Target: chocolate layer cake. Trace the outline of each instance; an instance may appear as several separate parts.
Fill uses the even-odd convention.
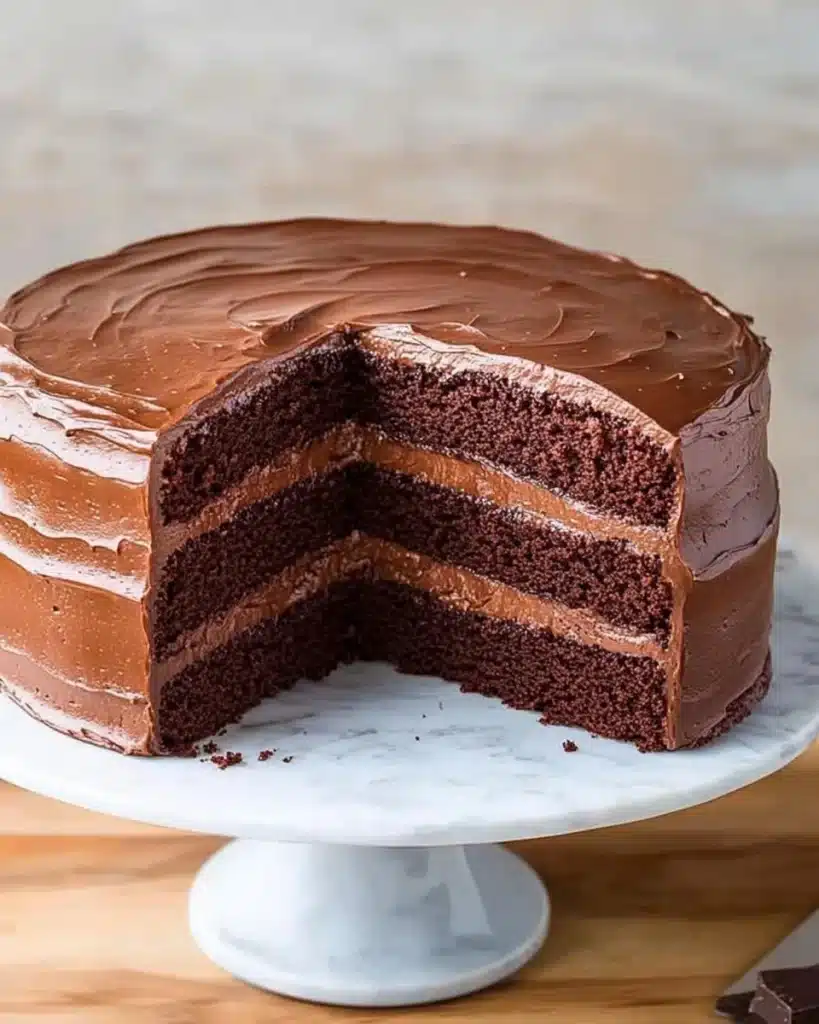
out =
[[[386,660],[405,672],[434,674],[557,722],[660,751],[705,742],[744,717],[768,689],[773,570],[778,516],[777,484],[767,457],[768,349],[740,316],[678,278],[615,257],[572,249],[532,234],[489,228],[306,220],[219,228],[156,239],[52,273],[12,296],[0,314],[0,674],[6,693],[43,721],[74,736],[132,754],[176,753],[301,678],[320,679],[343,661]]]

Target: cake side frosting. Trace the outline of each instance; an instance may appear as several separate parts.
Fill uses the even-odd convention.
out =
[[[769,660],[769,636],[773,613],[773,580],[780,516],[778,480],[768,457],[767,436],[771,397],[767,371],[745,388],[726,396],[681,433],[681,452],[686,480],[684,508],[680,524],[680,556],[688,565],[696,566],[693,583],[682,610],[682,658],[679,696],[678,741],[684,744],[723,726],[745,693],[755,685]]]

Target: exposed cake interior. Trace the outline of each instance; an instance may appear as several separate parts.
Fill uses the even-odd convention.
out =
[[[358,659],[385,661],[408,673],[440,675],[472,691],[499,698],[514,707],[539,711],[547,722],[581,726],[600,734],[634,742],[647,749],[664,748],[665,673],[651,657],[630,656],[587,645],[540,627],[459,607],[444,598],[403,583],[374,578],[364,571],[361,576],[333,583],[321,591],[287,606],[279,615],[267,618],[176,675],[163,689],[160,708],[161,739],[168,748],[177,749],[216,730],[251,707],[302,678],[321,679],[340,663]]]
[[[633,425],[601,408],[473,369],[455,371],[394,356],[388,346],[352,333],[337,336],[297,358],[271,367],[245,391],[236,391],[169,442],[155,492],[158,519],[151,611],[160,742],[171,751],[210,734],[267,696],[303,678],[320,678],[345,660],[387,660],[404,671],[436,674],[563,724],[580,726],[654,750],[666,746],[667,670],[674,599],[661,552],[675,515],[675,469],[665,448]]]
[[[224,491],[240,483],[251,469],[268,464],[282,452],[302,449],[340,423],[351,422],[374,427],[386,435],[429,450],[456,453],[540,484],[581,504],[646,525],[667,526],[673,507],[674,470],[666,451],[625,420],[587,402],[575,404],[544,389],[537,389],[477,370],[440,371],[433,360],[427,365],[395,357],[375,339],[344,334],[272,370],[270,383],[236,399],[184,435],[166,461],[159,497],[165,521],[188,520]]]

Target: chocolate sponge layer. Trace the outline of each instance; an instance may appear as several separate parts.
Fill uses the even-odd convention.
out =
[[[303,678],[320,679],[340,663],[356,660],[385,661],[408,673],[440,675],[467,690],[499,698],[512,707],[538,712],[545,723],[582,727],[600,735],[632,742],[647,750],[663,749],[666,708],[665,677],[653,659],[610,652],[538,629],[459,610],[432,595],[403,585],[360,578],[341,582],[288,608],[282,615],[257,625],[170,681],[161,692],[158,719],[162,748],[170,753],[211,734],[259,702]]]
[[[165,522],[187,521],[228,488],[239,484],[251,469],[267,465],[285,450],[302,447],[344,421],[374,426],[396,440],[487,462],[596,509],[641,524],[666,526],[673,504],[674,470],[666,452],[622,419],[585,404],[575,404],[553,393],[540,393],[484,371],[466,370],[453,373],[381,357],[359,347],[355,334],[340,335],[317,350],[271,368],[268,381],[251,392],[230,399],[223,408],[191,428],[176,441],[164,460],[159,491],[160,511]]]
[[[572,609],[589,609],[611,623],[667,640],[672,596],[658,556],[639,553],[623,540],[598,540],[587,534],[565,529],[549,521],[404,474],[358,463],[306,479],[242,510],[231,521],[184,544],[166,562],[154,602],[154,645],[157,656],[163,658],[181,636],[237,603],[305,553],[314,552],[357,531],[507,585],[538,598],[557,601]]]

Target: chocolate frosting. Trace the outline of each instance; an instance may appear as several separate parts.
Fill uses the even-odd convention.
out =
[[[140,451],[152,432],[176,418],[228,376],[250,363],[287,354],[341,326],[408,325],[417,334],[453,345],[545,365],[586,378],[630,403],[670,432],[679,432],[732,389],[742,388],[757,375],[768,354],[746,320],[674,275],[642,268],[620,257],[575,249],[531,233],[496,228],[299,219],[283,223],[220,227],[145,241],[112,254],[55,271],[12,296],[0,314],[9,331],[3,339],[5,372],[18,379],[28,372],[42,390],[68,402],[88,403],[95,411],[93,428]]]
[[[210,229],[152,240],[54,272],[13,295],[0,314],[0,592],[3,598],[0,675],[17,696],[37,690],[49,706],[68,709],[119,748],[150,749],[150,675],[145,612],[153,560],[273,486],[320,468],[292,453],[290,469],[256,475],[195,523],[161,535],[152,528],[148,497],[151,459],[178,422],[210,405],[215,391],[351,326],[370,349],[455,370],[466,367],[504,374],[526,386],[554,388],[627,418],[667,448],[680,473],[676,512],[668,531],[616,523],[489,468],[360,436],[341,451],[556,518],[576,528],[624,538],[659,554],[677,595],[668,661],[673,662],[672,706],[682,743],[718,720],[729,702],[751,684],[764,663],[778,503],[775,477],[767,459],[768,351],[747,320],[673,275],[644,269],[619,257],[576,250],[533,234],[483,227],[306,220]],[[746,668],[730,679],[703,670],[702,684],[681,694],[678,682],[686,636],[697,644],[685,657],[701,667],[722,648]],[[731,595],[732,579],[760,588],[760,600],[750,612]],[[731,644],[712,638],[711,624],[730,607]],[[544,608],[544,622],[563,613]]]

